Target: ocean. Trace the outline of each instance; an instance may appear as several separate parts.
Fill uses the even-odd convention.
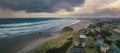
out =
[[[79,21],[80,20],[72,19],[61,19],[57,18],[59,19],[54,18],[56,19],[52,18],[10,18],[6,19],[0,19],[0,39],[3,38],[12,38],[13,37],[22,35],[32,33],[30,32],[40,31],[44,31],[49,29],[53,27],[60,26],[68,25]]]

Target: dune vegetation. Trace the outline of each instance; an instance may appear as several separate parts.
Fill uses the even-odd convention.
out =
[[[72,38],[73,36],[78,34],[78,32],[72,32],[74,31],[70,32],[65,32],[61,33],[61,34],[58,38],[52,39],[46,42],[45,42],[31,52],[34,53],[49,53],[47,52],[51,53],[66,53],[70,46],[72,46],[73,42],[72,44]],[[58,51],[59,49],[59,52]]]

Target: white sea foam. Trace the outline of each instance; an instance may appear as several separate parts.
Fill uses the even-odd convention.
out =
[[[68,26],[66,25],[74,24],[78,22],[79,22],[79,20],[65,19],[61,19],[59,20],[52,20],[44,21],[34,22],[24,23],[10,24],[4,24],[0,25],[0,27],[4,27],[2,28],[0,28],[0,38],[9,37],[7,38],[12,37],[18,35],[31,33],[31,32],[40,30],[44,30],[48,29],[52,27],[64,25]]]

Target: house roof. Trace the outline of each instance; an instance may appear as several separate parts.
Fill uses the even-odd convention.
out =
[[[84,39],[89,38],[87,36],[83,35],[79,35],[81,39],[82,38]]]
[[[103,42],[101,41],[96,41],[95,44],[99,46],[103,45]]]

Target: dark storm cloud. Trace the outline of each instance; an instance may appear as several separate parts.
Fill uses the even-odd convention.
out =
[[[54,12],[60,9],[63,9],[68,11],[72,11],[74,7],[78,6],[84,3],[84,0],[0,0],[0,6],[1,8],[5,8],[10,9],[15,11],[24,10],[27,12]]]

